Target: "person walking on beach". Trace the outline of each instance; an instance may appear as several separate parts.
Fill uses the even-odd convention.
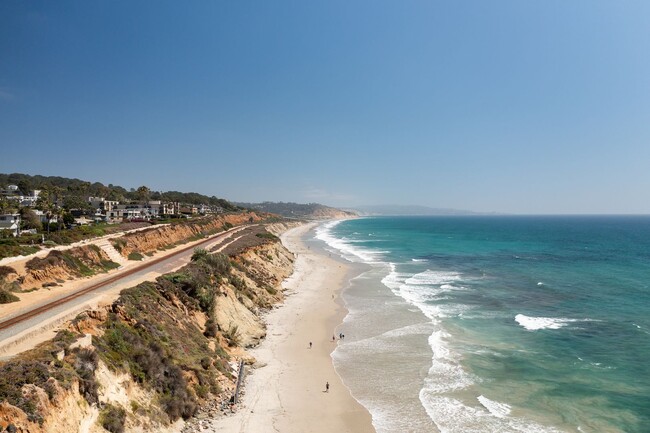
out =
[[[329,392],[329,388],[330,386],[328,380],[326,383],[326,391],[324,392]]]
[[[335,335],[333,335],[332,337],[332,341],[333,343],[336,339]]]
[[[310,340],[309,345],[310,350],[312,347],[312,343]]]

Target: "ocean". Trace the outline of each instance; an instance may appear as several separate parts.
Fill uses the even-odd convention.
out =
[[[342,293],[349,313],[337,332],[345,334],[333,354],[335,367],[354,397],[370,411],[377,432],[650,432],[650,217],[588,216],[460,216],[456,217],[374,217],[326,223],[317,228],[316,238],[325,243],[327,249],[356,264],[359,271]]]

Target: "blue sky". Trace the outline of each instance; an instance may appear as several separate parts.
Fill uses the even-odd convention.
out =
[[[339,206],[370,204],[410,204],[512,213],[650,213],[650,1],[411,1],[107,2],[32,2],[4,0],[0,6],[0,171],[73,177],[132,187],[146,185],[155,190],[195,191],[238,201],[314,201]]]

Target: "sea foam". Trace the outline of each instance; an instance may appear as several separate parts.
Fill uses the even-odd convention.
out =
[[[589,318],[583,319],[558,318],[544,317],[533,317],[520,314],[515,315],[515,321],[528,330],[532,331],[544,329],[560,329],[572,323],[583,322],[595,322],[600,320],[590,319]]]
[[[420,398],[429,416],[434,420],[439,430],[444,433],[519,433],[523,432],[530,433],[560,433],[561,430],[551,427],[542,425],[535,422],[511,416],[505,413],[507,405],[492,401],[482,396],[478,397],[482,406],[475,406],[469,405],[458,399],[449,396],[435,395],[425,388],[420,393]],[[508,412],[511,407],[507,406]]]
[[[507,404],[498,402],[491,400],[481,394],[477,399],[491,414],[499,418],[503,418],[510,414],[511,410],[511,406]]]
[[[351,262],[360,262],[372,264],[383,263],[381,259],[389,251],[382,251],[372,250],[355,245],[356,241],[343,238],[338,238],[332,235],[332,229],[343,221],[339,220],[337,221],[331,221],[321,225],[316,228],[316,234],[315,238],[325,242],[329,246],[339,251],[343,258]]]

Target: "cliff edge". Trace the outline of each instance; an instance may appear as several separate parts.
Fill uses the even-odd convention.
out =
[[[262,226],[252,229],[222,252],[195,250],[191,263],[177,271],[124,291],[112,305],[83,313],[65,325],[53,339],[0,365],[0,430],[35,433],[82,432],[170,432],[179,430],[183,420],[191,419],[200,411],[207,411],[212,415],[230,410],[240,364],[254,362],[245,348],[256,345],[265,335],[265,326],[259,315],[283,300],[282,281],[292,273],[294,256],[276,238]],[[140,235],[139,242],[132,239],[122,245],[126,249],[159,248],[154,237]]]

